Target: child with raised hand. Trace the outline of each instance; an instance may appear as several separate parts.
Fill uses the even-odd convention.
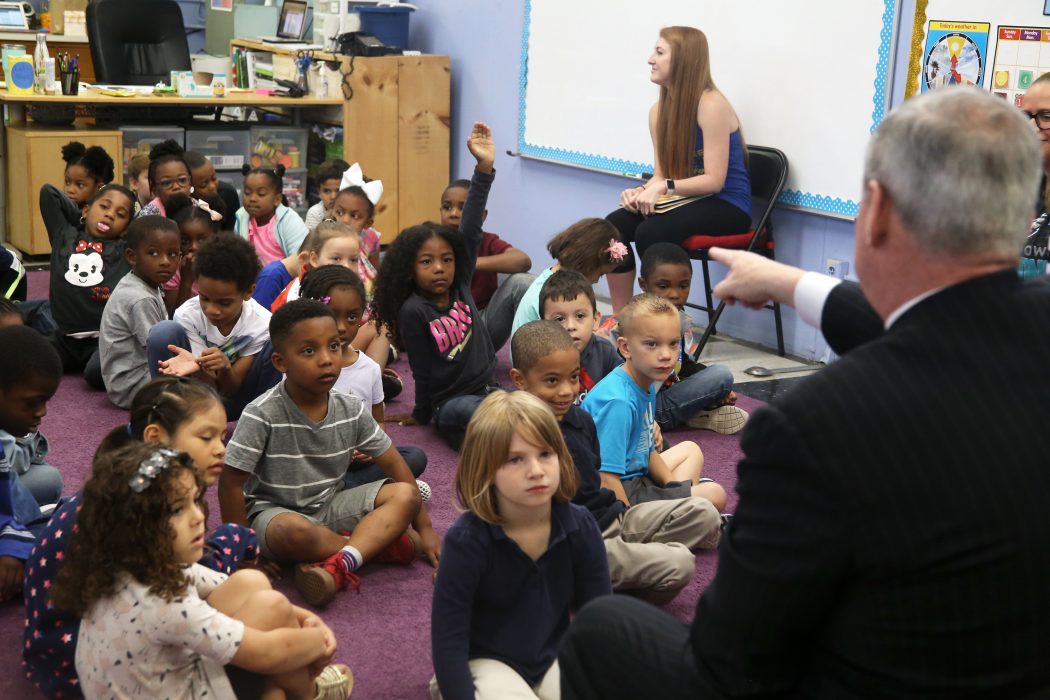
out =
[[[412,473],[359,398],[331,390],[339,376],[343,353],[333,310],[318,301],[299,299],[282,306],[272,317],[273,365],[287,377],[247,407],[231,439],[220,486],[220,499],[224,520],[249,524],[257,531],[263,555],[277,562],[296,562],[296,584],[309,604],[324,605],[346,586],[360,587],[356,570],[369,561],[410,564],[419,550],[436,567],[440,552],[440,539],[433,528]],[[355,450],[370,456],[388,478],[348,489],[344,481]]]
[[[16,325],[0,328],[0,602],[10,600],[22,590],[24,565],[37,538],[46,523],[38,505],[45,502],[54,503],[61,493],[62,483],[61,475],[53,467],[33,464],[33,446],[19,440],[29,435],[38,435],[39,424],[47,411],[47,403],[57,391],[62,375],[61,362],[55,351],[43,336],[27,326]],[[47,500],[37,498],[32,492],[34,486],[40,491],[45,485],[50,493]]]
[[[343,174],[349,167],[348,163],[341,159],[324,160],[318,167],[317,174],[319,201],[308,209],[305,221],[307,228],[312,231],[323,221],[332,217],[331,210],[335,200],[340,191]]]
[[[613,225],[604,219],[586,218],[575,223],[564,231],[551,238],[547,246],[549,253],[557,262],[537,276],[523,296],[516,310],[512,326],[512,334],[526,322],[540,319],[539,296],[543,285],[554,272],[564,269],[580,272],[592,285],[614,269],[627,257],[628,249],[619,239],[619,234]]]
[[[320,695],[330,676],[341,676],[342,690],[336,697],[347,698],[351,681],[347,668],[334,667],[315,682],[314,677],[331,660],[336,648],[335,637],[317,616],[291,605],[283,595],[271,589],[265,574],[241,570],[229,576],[207,569],[199,563],[205,549],[204,481],[188,453],[140,442],[98,456],[84,489],[77,527],[50,595],[56,606],[82,617],[75,656],[79,685],[86,698],[137,697],[233,698],[235,692],[223,667],[229,664],[266,676],[264,689],[254,696],[310,698]]]
[[[324,221],[305,238],[302,249],[305,253],[299,274],[292,279],[276,297],[269,307],[271,311],[275,311],[285,303],[299,298],[302,278],[308,271],[324,265],[340,265],[356,272],[360,257],[360,245],[357,230],[349,225],[333,221]]]
[[[431,697],[451,700],[536,697],[546,699],[559,697],[557,650],[572,613],[593,599],[611,593],[604,544],[594,519],[586,509],[570,502],[577,489],[573,462],[552,411],[541,400],[525,392],[495,392],[482,402],[469,424],[455,480],[456,494],[464,513],[449,530],[435,584],[431,624],[431,636],[435,678],[431,682]]]
[[[279,164],[274,168],[254,168],[246,164],[243,169],[244,176],[243,205],[236,213],[234,233],[251,242],[264,266],[297,252],[309,231],[297,213],[283,204],[283,184],[284,166]]]
[[[128,408],[138,390],[150,381],[151,376],[147,354],[147,341],[153,327],[168,318],[161,287],[178,271],[181,252],[178,226],[168,218],[156,215],[136,218],[128,228],[126,254],[131,270],[117,285],[103,311],[99,340],[101,369],[108,396],[113,403],[122,408]]]
[[[320,266],[304,274],[300,293],[302,298],[320,301],[329,307],[335,316],[342,350],[341,372],[332,389],[354,395],[370,408],[373,419],[382,427],[384,420],[384,391],[381,368],[367,355],[352,345],[361,326],[366,304],[364,285],[354,271],[338,264]],[[383,478],[383,473],[370,457],[358,451],[344,481],[349,488]],[[397,449],[415,477],[419,477],[427,466],[427,455],[417,447],[401,446]],[[429,486],[417,480],[423,499],[428,500]]]
[[[498,387],[494,375],[496,358],[492,342],[471,295],[470,286],[481,236],[483,213],[494,174],[495,147],[489,126],[476,121],[467,144],[477,163],[458,232],[432,221],[405,229],[390,246],[376,283],[373,309],[377,326],[387,325],[395,341],[407,351],[416,387],[413,413],[388,416],[404,425],[426,424],[433,416],[437,430],[455,447],[459,445],[471,415],[485,396]]]
[[[196,193],[193,197],[180,193],[169,197],[167,204],[167,216],[177,224],[180,233],[182,257],[180,265],[170,279],[163,284],[164,302],[169,316],[184,302],[199,292],[193,265],[197,251],[203,242],[221,231],[225,208],[223,201],[213,193],[204,194]]]
[[[226,181],[219,180],[213,163],[207,156],[195,151],[186,151],[184,158],[190,169],[194,196],[198,198],[205,198],[210,195],[218,198],[223,204],[223,217],[220,227],[221,231],[233,231],[235,224],[235,215],[240,206],[240,199],[236,189]]]
[[[678,355],[673,373],[658,388],[655,419],[664,431],[683,425],[699,429],[706,429],[722,434],[733,434],[742,430],[748,418],[748,413],[734,405],[737,397],[733,389],[733,375],[727,367],[719,365],[705,366],[692,360],[686,351],[684,332],[680,339]],[[639,279],[640,286],[643,291],[666,299],[675,305],[682,317],[682,328],[688,327],[689,321],[683,310],[688,300],[692,277],[692,263],[681,246],[670,243],[657,243],[648,247],[642,257]]]
[[[680,345],[681,326],[678,309],[667,300],[650,294],[634,296],[620,311],[620,335],[616,343],[626,362],[604,378],[590,391],[582,403],[582,408],[593,416],[602,448],[601,461],[602,483],[627,505],[656,500],[676,499],[694,496],[708,499],[720,512],[726,506],[725,490],[712,480],[701,478],[703,455],[697,444],[686,440],[658,453],[656,446],[660,434],[654,421],[657,386],[663,383],[673,371]]]
[[[315,228],[304,239],[297,253],[275,261],[263,267],[257,279],[253,297],[264,308],[270,309],[275,301],[284,291],[302,272],[309,262],[311,249],[316,247],[317,233]]]
[[[553,321],[533,321],[523,326],[512,339],[514,364],[510,375],[518,389],[530,393],[548,404],[557,419],[576,469],[577,488],[572,502],[589,509],[603,535],[613,590],[634,594],[658,605],[668,602],[693,579],[696,560],[689,550],[714,548],[719,543],[721,522],[718,511],[707,499],[694,497],[647,502],[628,507],[610,490],[602,486],[600,476],[601,452],[594,420],[575,404],[581,372],[580,355],[575,342],[566,330]]]
[[[188,454],[207,487],[215,484],[221,471],[225,453],[226,415],[220,399],[212,387],[194,380],[167,377],[154,380],[139,390],[132,399],[128,423],[112,428],[99,446],[95,457],[135,443],[163,445]],[[52,605],[48,594],[66,553],[70,534],[77,522],[82,496],[78,493],[64,500],[52,515],[31,554],[25,577],[26,622],[22,656],[29,678],[48,697],[76,698],[78,686],[74,660],[81,619]],[[254,532],[238,525],[226,524],[218,527],[207,538],[201,565],[228,575],[245,566],[254,565],[259,556]]]
[[[184,376],[195,376],[215,386],[222,396],[231,420],[237,419],[246,404],[279,382],[280,376],[270,361],[271,347],[268,329],[270,313],[251,298],[255,280],[260,268],[254,249],[248,242],[232,234],[220,233],[205,241],[197,252],[195,268],[199,291],[176,310],[173,320],[157,324],[148,337],[147,350],[151,373]]]
[[[71,141],[61,148],[62,157],[65,163],[63,192],[78,208],[82,208],[90,196],[103,186],[112,182],[114,178],[114,162],[111,156],[100,146],[87,147],[79,141]]]
[[[112,291],[130,269],[125,253],[125,244],[122,238],[133,216],[135,198],[133,193],[122,185],[112,183],[94,191],[81,209],[55,187],[45,184],[40,191],[40,208],[51,246],[50,264],[49,305],[55,328],[53,342],[61,357],[65,371],[84,371],[85,380],[96,389],[104,389],[98,347],[98,338],[103,311]]]
[[[167,216],[166,206],[170,197],[177,194],[189,195],[192,191],[192,180],[189,167],[184,158],[185,151],[176,141],[169,139],[153,146],[150,151],[147,177],[153,199],[139,209],[138,216],[156,215]]]
[[[592,284],[580,273],[568,270],[559,270],[551,275],[542,287],[539,303],[542,319],[558,322],[569,333],[580,356],[579,395],[575,403],[579,404],[596,383],[622,364],[623,360],[612,343],[594,333],[600,320]]]
[[[497,351],[505,344],[510,337],[514,314],[519,303],[535,277],[529,273],[532,263],[527,253],[514,247],[493,233],[484,231],[479,249],[477,265],[471,285],[471,291]],[[470,185],[470,180],[458,179],[449,184],[441,195],[440,206],[441,224],[458,228]],[[500,283],[499,274],[505,274],[506,278]],[[483,222],[487,217],[487,209],[483,215]]]

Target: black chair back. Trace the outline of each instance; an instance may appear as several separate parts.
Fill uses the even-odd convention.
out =
[[[769,217],[785,184],[788,173],[788,162],[784,153],[778,149],[760,146],[748,146],[748,169],[752,192],[752,212],[753,230],[759,232],[770,225]]]
[[[191,70],[190,55],[182,13],[176,0],[94,0],[87,5],[86,16],[87,29],[97,83],[146,85],[170,81],[170,70]]]

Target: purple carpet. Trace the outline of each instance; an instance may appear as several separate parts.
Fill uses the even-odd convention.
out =
[[[369,565],[362,572],[361,593],[343,592],[321,614],[339,640],[338,660],[350,666],[356,675],[354,698],[425,698],[432,671],[429,636],[432,569],[423,561],[407,566]],[[77,491],[89,475],[91,458],[106,431],[127,421],[127,413],[110,404],[104,393],[92,391],[78,375],[67,375],[51,403],[41,429],[51,443],[50,463],[64,471],[67,494]],[[430,427],[387,426],[395,444],[416,445],[424,450],[430,460],[423,478],[434,490],[429,510],[437,532],[444,534],[458,516],[452,488],[457,456]],[[35,697],[35,690],[21,671],[20,644],[24,620],[21,602],[0,605],[0,687],[5,697]],[[722,436],[711,432],[677,431],[668,436],[673,443],[688,439],[698,441],[705,455],[704,474],[718,480],[730,494],[730,513],[735,505],[735,466],[740,454],[738,436]],[[698,553],[695,580],[665,609],[683,620],[691,620],[696,600],[714,575],[716,560],[715,552]],[[405,380],[405,392],[386,409],[390,412],[411,410],[414,388],[405,359],[394,365]],[[47,272],[30,273],[30,299],[47,295]],[[303,604],[288,574],[276,585],[297,604]],[[508,386],[509,363],[503,350],[496,375]],[[750,412],[763,404],[741,395],[739,405]],[[214,489],[209,494],[213,525],[218,522],[218,506]]]

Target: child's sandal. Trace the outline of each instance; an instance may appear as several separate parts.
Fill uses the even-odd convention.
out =
[[[316,690],[315,700],[345,700],[350,697],[353,687],[354,681],[352,672],[350,668],[341,664],[333,664],[325,667],[315,680]]]

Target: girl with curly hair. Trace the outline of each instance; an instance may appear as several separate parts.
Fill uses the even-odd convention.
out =
[[[113,181],[114,177],[114,162],[111,156],[100,146],[87,147],[79,141],[71,141],[61,148],[61,153],[65,163],[63,191],[77,207],[83,207],[89,197],[101,187]]]
[[[137,391],[131,406],[128,423],[113,428],[98,447],[96,457],[139,442],[167,446],[189,454],[206,487],[217,481],[225,456],[226,413],[214,389],[200,381],[178,378],[158,378]],[[25,577],[26,624],[24,633],[23,660],[29,677],[47,697],[73,697],[78,686],[74,660],[80,623],[79,617],[53,607],[47,595],[68,548],[70,533],[77,524],[82,498],[79,492],[59,504],[31,554]],[[201,564],[210,569],[227,574],[258,561],[258,549],[254,531],[238,525],[222,524],[208,538]]]
[[[374,287],[373,314],[377,327],[386,324],[395,342],[407,351],[416,388],[415,405],[411,414],[392,414],[386,419],[399,421],[402,425],[426,424],[433,416],[437,429],[457,449],[470,418],[481,400],[495,388],[495,354],[491,338],[483,323],[470,289],[482,233],[482,224],[489,190],[493,179],[495,150],[490,127],[477,121],[466,144],[477,163],[458,230],[432,222],[406,228],[388,249]]]
[[[335,636],[316,615],[291,605],[284,595],[272,590],[266,575],[245,569],[230,576],[207,569],[199,563],[205,548],[204,480],[189,454],[153,444],[136,443],[98,455],[85,488],[77,526],[51,594],[54,605],[82,617],[75,658],[79,685],[85,697],[135,697],[236,698],[235,692],[223,666],[230,664],[265,676],[263,688],[252,697],[285,696],[291,698],[347,698],[352,680],[348,668],[327,665],[335,651]]]

